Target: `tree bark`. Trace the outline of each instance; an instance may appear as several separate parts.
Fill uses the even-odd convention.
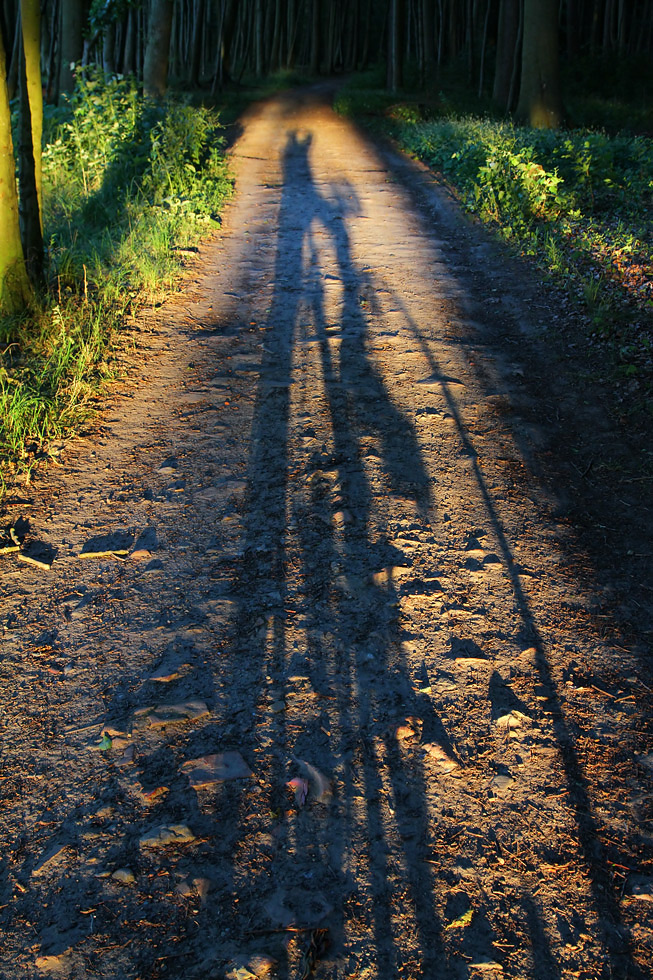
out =
[[[0,308],[8,312],[16,312],[25,307],[30,301],[32,294],[24,258],[20,233],[15,168],[8,89],[6,79],[6,57],[2,35],[0,31]]]
[[[36,167],[36,157],[30,100],[31,94],[29,81],[27,75],[25,50],[22,48],[19,90],[20,99],[18,160],[19,164],[19,225],[24,256],[29,278],[35,287],[42,286],[44,279],[44,259],[40,204],[37,182]],[[25,0],[21,0],[21,7],[25,7]],[[37,2],[37,14],[41,13]]]
[[[42,230],[42,149],[43,113],[43,101],[40,54],[40,0],[21,0],[21,13],[27,104],[31,122],[31,138],[35,187],[38,205],[39,226]]]
[[[389,9],[388,38],[387,88],[392,93],[396,93],[403,84],[403,66],[404,44],[403,30],[404,26],[404,7],[403,0],[391,0]]]
[[[14,98],[18,88],[21,38],[21,25],[19,13],[19,8],[16,9],[15,26],[11,56],[7,78],[8,91],[10,100]]]
[[[562,102],[559,65],[558,14],[558,0],[525,0],[522,51],[522,71],[517,116],[536,128],[557,128],[561,123],[564,115]]]
[[[60,56],[59,91],[72,92],[75,84],[73,66],[81,62],[84,48],[83,31],[86,15],[84,0],[62,0],[61,7]]]
[[[435,74],[436,56],[434,20],[434,0],[422,0],[421,6],[422,20],[422,45],[424,64],[425,80],[431,80]]]
[[[492,97],[494,102],[505,110],[509,110],[509,101],[516,47],[519,31],[520,0],[501,0],[500,4],[499,13],[496,61]]]
[[[166,94],[173,11],[173,0],[153,0],[150,13],[148,35],[143,67],[143,83],[144,93],[150,98],[163,98]]]
[[[569,58],[574,58],[578,56],[579,52],[579,34],[578,11],[578,0],[567,0],[566,7],[566,44],[567,54]]]
[[[321,26],[322,4],[321,0],[313,0],[312,5],[311,53],[310,62],[310,69],[312,74],[318,74],[321,68],[322,48],[322,33]]]
[[[138,36],[137,15],[133,9],[129,9],[126,16],[124,45],[123,52],[122,70],[125,75],[132,75],[136,73],[137,65],[137,44]]]
[[[201,63],[202,43],[205,30],[205,0],[195,0],[193,15],[193,28],[191,49],[190,84],[194,87],[198,86],[200,77]]]
[[[116,36],[116,21],[112,19],[104,28],[102,38],[102,60],[103,68],[106,73],[113,74],[116,68],[115,56]]]

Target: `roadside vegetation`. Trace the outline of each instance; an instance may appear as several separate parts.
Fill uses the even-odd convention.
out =
[[[496,229],[497,233],[567,289],[583,313],[587,344],[600,349],[604,379],[627,390],[629,406],[638,413],[652,412],[653,359],[653,138],[636,132],[649,122],[645,112],[612,94],[610,99],[585,95],[571,102],[576,120],[587,110],[596,124],[604,107],[603,126],[543,129],[518,126],[492,112],[489,102],[475,111],[469,111],[470,89],[456,84],[455,74],[448,77],[436,98],[388,95],[378,77],[371,73],[355,78],[338,93],[337,109],[394,138],[405,149],[441,175],[465,207]]]
[[[0,318],[0,490],[16,471],[29,471],[35,460],[56,453],[57,441],[82,427],[104,382],[115,373],[115,351],[124,338],[119,327],[144,304],[159,303],[181,275],[190,250],[219,223],[220,208],[233,189],[222,150],[223,139],[216,112],[170,97],[160,103],[141,98],[133,81],[105,77],[95,69],[82,73],[71,97],[63,97],[58,108],[46,108],[43,160],[43,209],[47,289],[26,312]]]

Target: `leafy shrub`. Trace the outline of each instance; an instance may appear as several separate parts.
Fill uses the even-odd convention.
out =
[[[180,249],[195,243],[218,223],[220,210],[232,188],[223,153],[217,114],[200,107],[195,109],[172,99],[160,104],[141,99],[132,80],[106,77],[92,70],[81,73],[74,94],[58,108],[46,111],[43,163],[45,236],[52,293],[30,317],[0,320],[0,340],[6,347],[0,358],[0,485],[2,468],[30,465],[31,458],[51,440],[75,430],[89,414],[91,398],[110,370],[110,352],[125,315],[146,300],[161,298],[179,276],[184,262]]]

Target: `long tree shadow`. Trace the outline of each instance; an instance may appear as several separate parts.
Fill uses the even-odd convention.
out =
[[[578,831],[578,838],[596,907],[604,912],[599,927],[612,974],[641,980],[643,976],[633,957],[627,940],[620,929],[621,912],[594,815],[590,785],[579,759],[570,725],[565,715],[560,695],[547,654],[546,645],[519,576],[519,566],[512,552],[506,532],[484,476],[450,383],[427,340],[398,295],[393,292],[393,300],[400,309],[434,376],[440,379],[441,390],[449,411],[453,417],[460,442],[471,461],[471,470],[484,508],[498,544],[501,556],[515,599],[515,604],[521,623],[521,638],[535,650],[534,663],[543,689],[546,693],[547,703],[565,773],[571,814]],[[495,674],[492,679],[490,694],[494,711],[497,700],[498,688]],[[526,903],[528,923],[531,929],[533,903]],[[378,288],[390,288],[388,283],[377,283]]]

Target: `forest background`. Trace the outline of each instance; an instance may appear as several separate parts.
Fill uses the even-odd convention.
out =
[[[587,379],[609,388],[615,412],[636,432],[650,424],[653,367],[652,203],[653,191],[653,0],[184,0],[4,0],[0,21],[0,473],[3,483],[58,454],[63,439],[83,426],[117,365],[113,356],[139,307],[160,302],[181,276],[200,240],[214,230],[231,188],[219,115],[231,123],[247,101],[279,86],[335,77],[335,107],[403,146],[442,176],[463,204],[566,290],[579,335],[571,341],[587,350]]]

